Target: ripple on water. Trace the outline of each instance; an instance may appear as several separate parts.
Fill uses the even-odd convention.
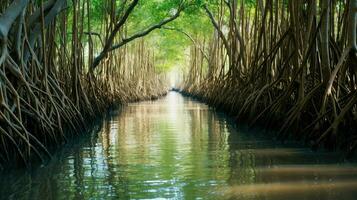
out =
[[[103,121],[102,129],[97,133],[88,136],[58,152],[53,160],[47,166],[29,171],[24,170],[7,172],[0,175],[0,199],[144,199],[249,199],[254,200],[319,199],[324,200],[341,199],[352,200],[357,194],[357,166],[352,163],[345,163],[339,153],[313,152],[293,142],[283,144],[271,140],[258,132],[234,127],[225,115],[214,111],[206,105],[172,92],[166,97],[156,101],[149,101],[130,104],[109,119]]]

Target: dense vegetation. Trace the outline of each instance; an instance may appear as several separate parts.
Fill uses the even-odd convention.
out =
[[[278,129],[278,137],[283,139],[292,138],[302,139],[315,147],[323,146],[331,149],[340,148],[351,153],[357,148],[357,81],[356,35],[357,9],[357,1],[353,0],[290,1],[277,0],[239,1],[225,1],[221,0],[214,4],[202,5],[216,30],[209,40],[208,45],[192,45],[190,68],[182,88],[185,92],[203,99],[213,105],[224,109],[241,121],[247,121],[252,125],[258,123],[269,127]],[[206,64],[206,72],[203,64],[203,60]],[[207,38],[199,38],[201,42]],[[201,51],[202,47],[207,51]]]
[[[257,123],[280,130],[278,136],[282,138],[294,137],[311,143],[316,147],[322,144],[329,148],[341,148],[352,153],[357,146],[357,98],[356,21],[357,0],[288,1],[284,0],[164,0],[46,0],[0,0],[0,163],[14,162],[28,164],[31,157],[43,159],[49,153],[47,147],[62,144],[69,136],[84,132],[90,122],[111,107],[133,101],[156,98],[166,93],[170,84],[189,94],[200,98],[217,107],[224,109],[240,121],[246,121],[253,125]]]
[[[138,39],[154,30],[178,17],[182,7],[182,1],[166,1],[162,8],[157,8],[158,12],[144,23],[140,20],[146,17],[141,10],[160,5],[152,2],[97,0],[74,0],[70,1],[62,0],[35,1],[23,0],[0,0],[0,39],[1,43],[0,66],[0,163],[6,163],[13,162],[29,164],[30,158],[37,157],[44,159],[49,152],[46,147],[61,144],[69,137],[69,133],[75,134],[84,133],[88,123],[112,106],[138,100],[155,98],[165,93],[168,89],[165,83],[165,74],[155,67],[155,52],[146,41]]]

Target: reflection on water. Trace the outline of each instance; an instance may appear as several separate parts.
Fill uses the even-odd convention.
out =
[[[5,199],[150,199],[250,199],[258,200],[275,199],[322,199],[326,200],[339,199],[354,199],[357,195],[357,167],[353,164],[344,162],[337,153],[312,152],[293,143],[282,145],[256,133],[253,134],[246,130],[232,126],[225,116],[215,112],[203,104],[184,97],[176,93],[169,93],[167,97],[156,101],[131,104],[121,110],[120,113],[103,122],[103,126],[100,131],[64,149],[47,165],[30,172],[18,171],[0,174],[0,198]]]

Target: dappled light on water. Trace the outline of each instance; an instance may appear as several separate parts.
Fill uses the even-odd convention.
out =
[[[213,110],[206,105],[184,97],[177,93],[171,92],[167,96],[156,101],[149,101],[130,104],[103,122],[101,130],[66,147],[47,165],[31,172],[19,171],[1,174],[1,183],[0,194],[1,198],[24,199],[128,199],[247,199],[257,200],[314,199],[328,200],[337,199],[353,199],[357,194],[357,167],[352,163],[346,163],[338,153],[324,152],[313,152],[293,142],[280,143],[270,140],[259,132],[235,127],[226,116]]]

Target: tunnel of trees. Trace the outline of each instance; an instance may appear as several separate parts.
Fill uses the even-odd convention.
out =
[[[50,156],[49,147],[61,145],[71,136],[86,132],[91,122],[113,107],[134,101],[157,98],[163,95],[172,87],[188,95],[194,96],[216,107],[224,110],[238,120],[276,130],[279,139],[299,139],[316,148],[341,149],[348,153],[353,153],[357,146],[357,59],[356,54],[357,0],[255,0],[151,0],[0,0],[0,163],[13,163],[29,165],[31,158],[43,160]]]

